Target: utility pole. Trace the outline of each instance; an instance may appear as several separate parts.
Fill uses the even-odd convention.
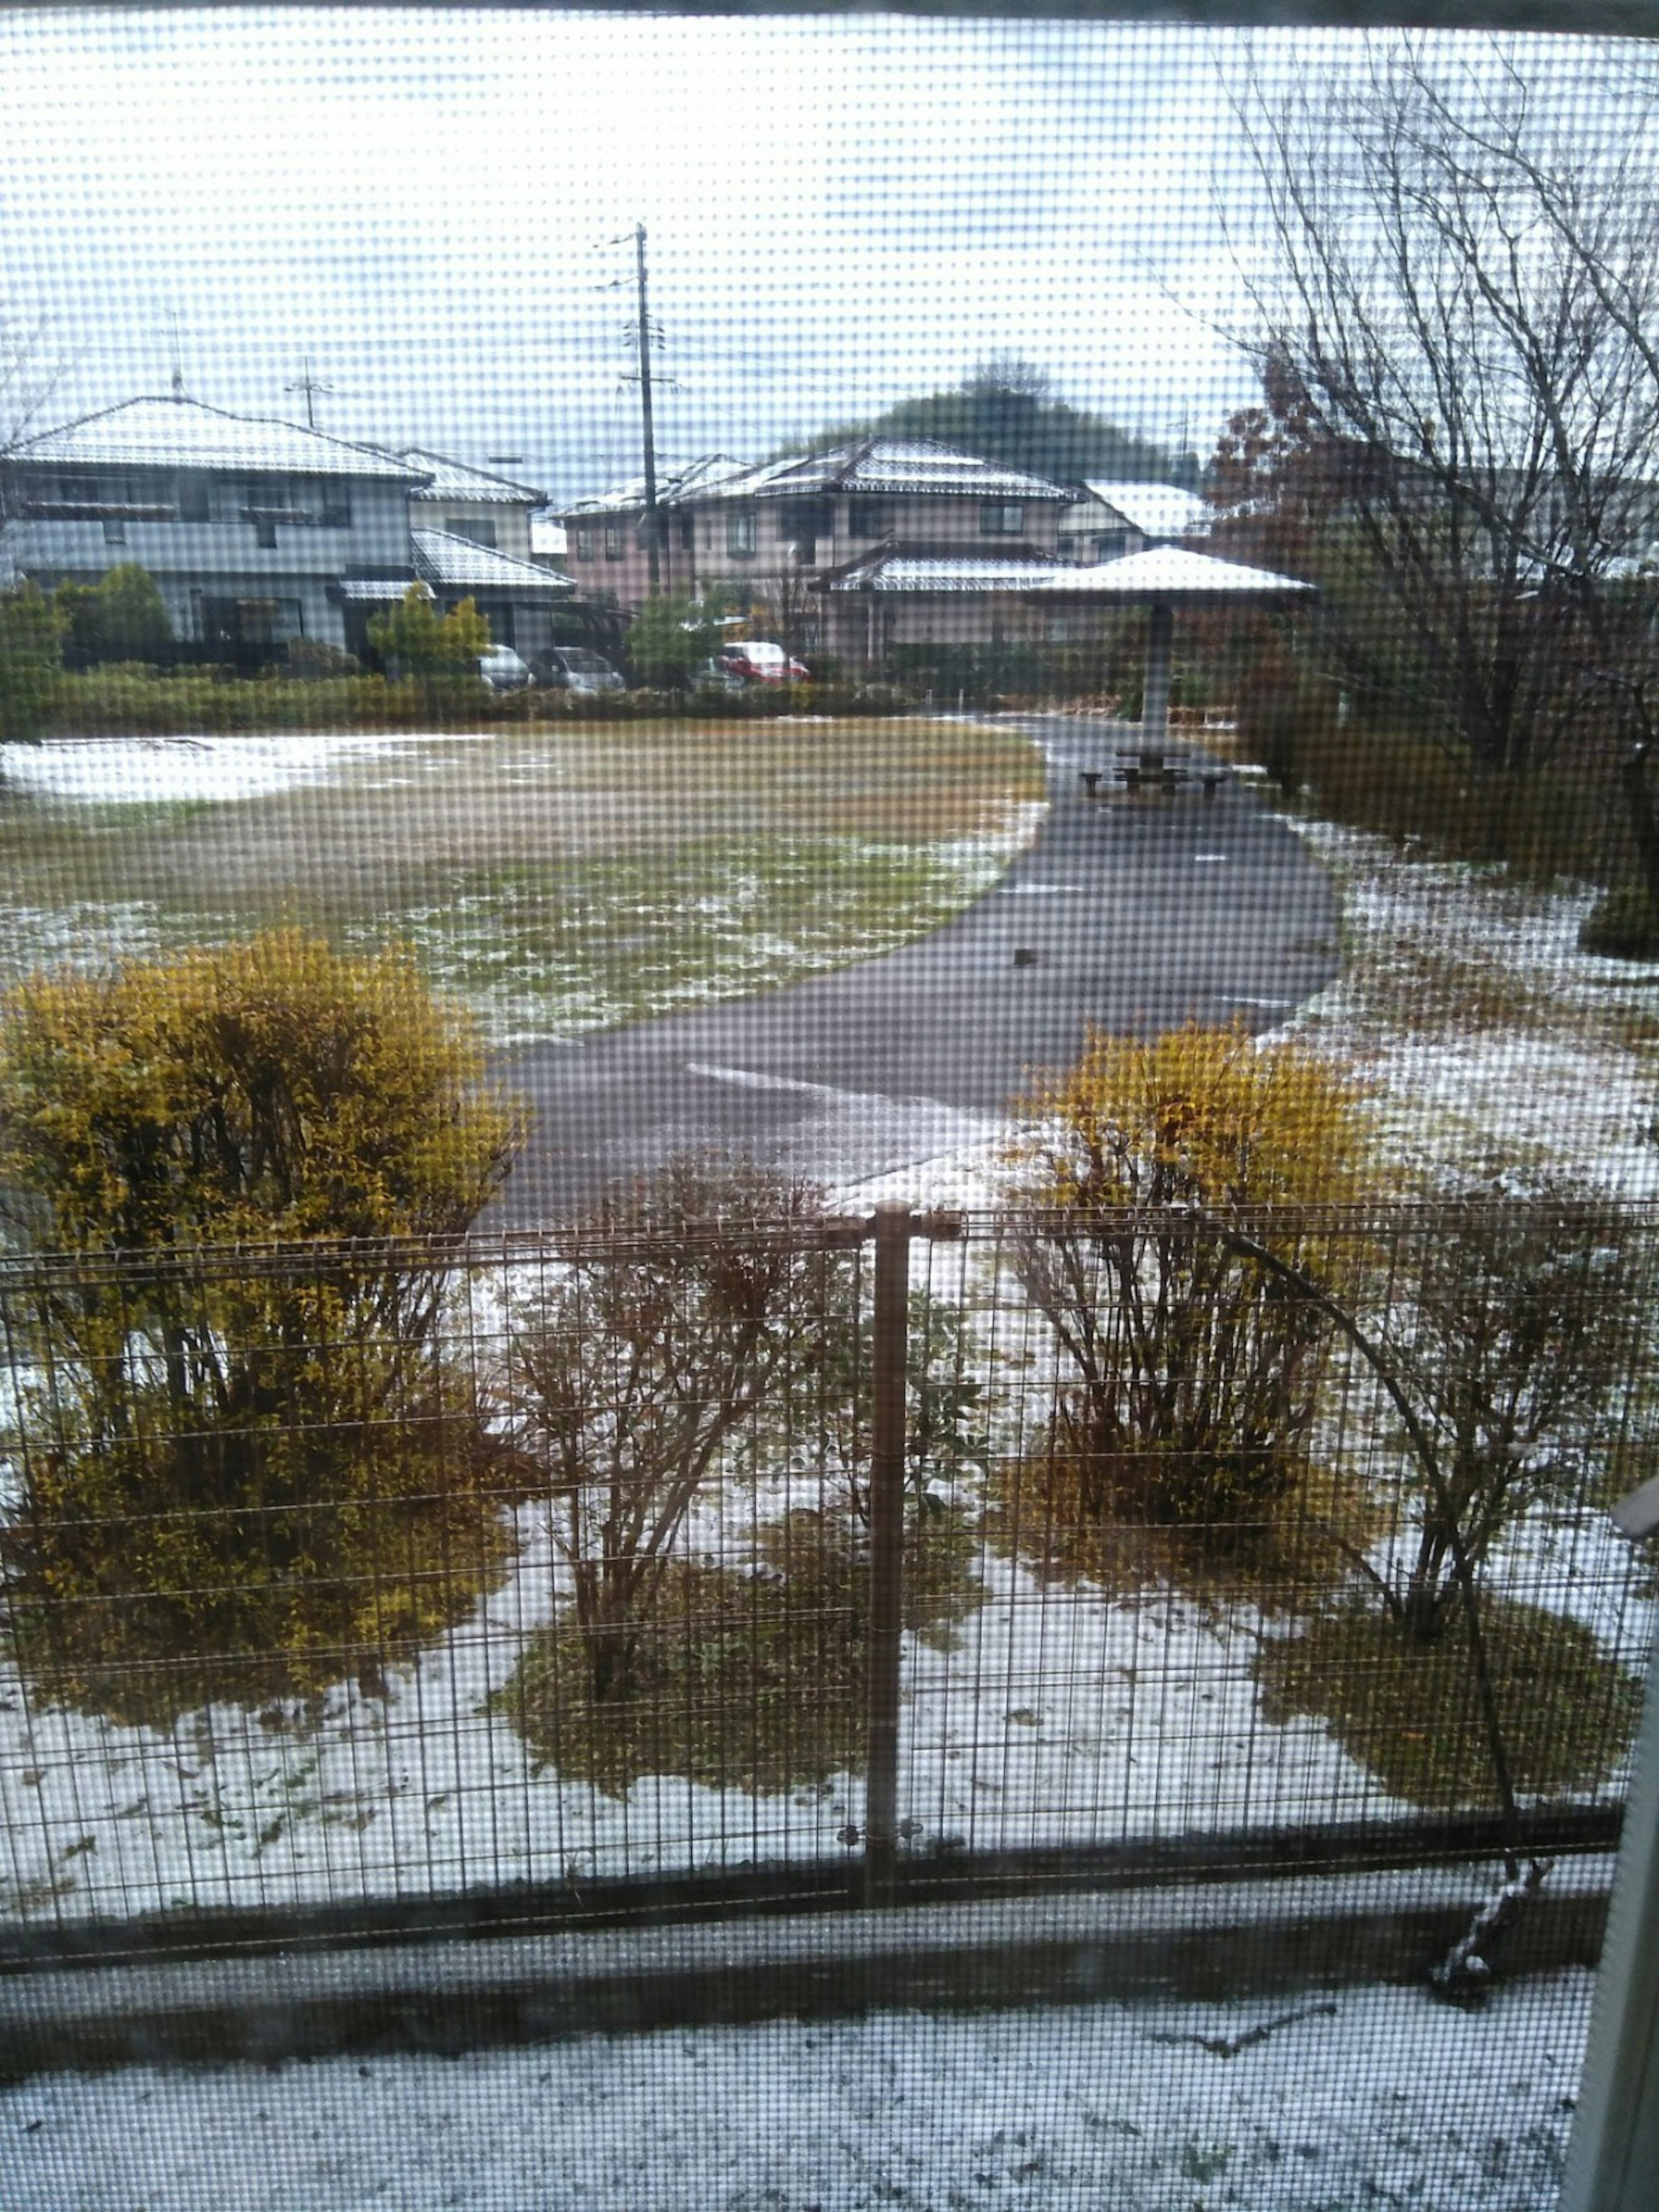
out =
[[[647,228],[642,222],[635,228],[638,315],[638,349],[645,495],[645,527],[649,596],[656,597],[660,590],[660,532],[657,489],[653,392],[650,355],[651,337],[647,295]]]
[[[283,388],[289,392],[303,392],[305,395],[307,428],[315,430],[314,398],[318,393],[331,393],[334,387],[314,378],[312,372],[309,353],[304,356],[304,375]]]

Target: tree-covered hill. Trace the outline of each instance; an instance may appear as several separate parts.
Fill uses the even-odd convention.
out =
[[[1027,362],[1000,356],[976,367],[957,387],[905,399],[872,417],[836,424],[781,447],[779,453],[831,448],[873,435],[928,439],[1060,481],[1113,478],[1155,480],[1196,486],[1200,469],[1195,455],[1177,453],[1126,430],[1108,418],[1054,398],[1047,375]]]

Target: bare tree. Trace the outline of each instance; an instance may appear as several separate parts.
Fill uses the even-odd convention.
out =
[[[572,1241],[565,1261],[516,1335],[507,1395],[520,1444],[543,1472],[555,1549],[568,1567],[593,1704],[616,1703],[629,1695],[641,1629],[700,1488],[771,1396],[800,1382],[804,1367],[823,1357],[825,1332],[846,1310],[831,1285],[847,1262],[828,1243],[822,1193],[816,1187],[762,1169],[686,1160],[610,1199]]]
[[[44,320],[29,320],[0,306],[0,465],[32,431],[63,374],[63,363],[50,356]],[[0,592],[17,584],[17,577],[8,547],[13,518],[5,471],[0,466]]]
[[[1256,357],[1281,434],[1305,454],[1317,453],[1332,516],[1400,620],[1395,682],[1428,725],[1483,775],[1522,774],[1549,759],[1591,710],[1613,726],[1642,724],[1650,682],[1646,629],[1628,582],[1659,507],[1659,202],[1648,181],[1645,133],[1612,142],[1613,118],[1598,110],[1595,137],[1541,109],[1520,72],[1495,44],[1450,75],[1404,34],[1371,46],[1360,78],[1313,82],[1284,100],[1253,79],[1236,101],[1260,190],[1257,231],[1235,230],[1235,246],[1255,315],[1241,340]]]
[[[39,416],[62,378],[63,364],[51,356],[44,319],[29,320],[0,307],[0,457],[9,452],[35,427]]]
[[[792,549],[791,557],[763,581],[763,591],[767,616],[775,629],[779,642],[791,657],[799,657],[808,651],[821,605],[814,587],[817,572],[804,568]]]

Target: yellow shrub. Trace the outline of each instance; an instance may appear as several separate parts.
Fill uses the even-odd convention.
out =
[[[128,1717],[161,1716],[204,1698],[313,1689],[350,1672],[376,1680],[385,1657],[465,1613],[507,1549],[495,1501],[502,1457],[442,1339],[447,1260],[393,1242],[465,1231],[505,1172],[514,1145],[509,1109],[478,1094],[478,1046],[437,1006],[401,955],[353,961],[296,931],[123,968],[107,975],[44,975],[20,987],[0,1011],[0,1176],[32,1243],[72,1255],[20,1276],[9,1310],[33,1362],[5,1442],[20,1483],[0,1543],[15,1644],[44,1692]],[[225,1250],[271,1240],[290,1247],[280,1258]]]
[[[1145,1042],[1091,1033],[1076,1067],[1041,1084],[1025,1104],[1027,1126],[1011,1148],[1021,1199],[1041,1209],[1018,1242],[1018,1269],[1028,1294],[1052,1326],[1069,1369],[1042,1455],[1029,1463],[1045,1546],[1078,1551],[1054,1522],[1200,1528],[1232,1551],[1271,1531],[1296,1505],[1331,1325],[1317,1305],[1237,1241],[1241,1228],[1294,1267],[1310,1267],[1333,1288],[1359,1255],[1356,1237],[1310,1230],[1300,1209],[1349,1204],[1375,1191],[1361,1085],[1352,1074],[1294,1045],[1258,1048],[1243,1030],[1188,1028]]]

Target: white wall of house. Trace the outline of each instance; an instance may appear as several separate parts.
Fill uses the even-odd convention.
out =
[[[529,504],[457,498],[434,499],[415,495],[409,502],[409,521],[416,529],[434,529],[470,538],[506,556],[528,562],[532,559]]]

